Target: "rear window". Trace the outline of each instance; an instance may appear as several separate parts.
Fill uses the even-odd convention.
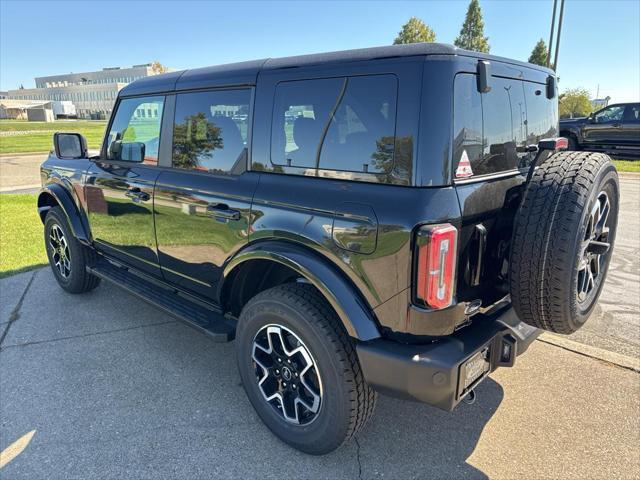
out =
[[[370,173],[389,173],[393,167],[394,161],[397,93],[397,78],[392,75],[367,76],[283,82],[276,89],[272,124],[271,161],[275,166],[299,167],[307,169]]]
[[[491,81],[491,90],[483,95],[478,92],[476,86],[476,76],[472,74],[460,74],[456,76],[454,87],[454,133],[453,142],[454,168],[463,159],[468,159],[474,176],[493,174],[528,167],[536,154],[526,152],[526,146],[536,144],[540,139],[557,136],[557,111],[554,101],[546,98],[544,85],[525,81],[493,77]]]

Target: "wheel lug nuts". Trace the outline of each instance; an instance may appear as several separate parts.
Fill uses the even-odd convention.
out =
[[[295,374],[295,377],[298,377],[299,376],[297,372],[295,372],[294,376]]]
[[[297,388],[295,384],[293,384],[292,387],[294,389],[296,389]]]
[[[287,386],[286,382],[283,382],[283,386],[286,387]]]
[[[279,374],[280,373],[278,369],[276,369],[275,372],[277,374]]]

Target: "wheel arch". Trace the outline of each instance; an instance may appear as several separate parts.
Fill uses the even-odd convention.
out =
[[[63,210],[73,235],[83,244],[90,244],[90,239],[86,223],[81,215],[79,210],[70,194],[62,185],[56,183],[45,186],[38,195],[37,204],[38,211],[41,221],[44,223],[47,214],[50,209],[57,206]]]
[[[272,284],[267,280],[268,288],[295,278],[301,278],[315,287],[333,308],[347,332],[352,337],[362,341],[372,340],[381,336],[373,312],[352,284],[326,260],[306,247],[291,242],[279,241],[263,241],[248,246],[233,257],[226,265],[218,289],[218,297],[228,303],[224,307],[236,308],[250,297],[266,288],[249,288],[249,292],[242,292],[244,283],[241,277],[249,275],[253,278],[271,279]],[[229,305],[229,301],[237,305]]]

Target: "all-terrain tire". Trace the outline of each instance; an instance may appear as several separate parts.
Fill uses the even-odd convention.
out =
[[[99,278],[87,272],[86,267],[94,264],[98,257],[94,250],[80,243],[72,233],[64,212],[60,207],[53,207],[48,212],[45,218],[44,235],[45,246],[50,265],[56,279],[61,287],[68,292],[74,294],[87,292],[97,287],[100,282]],[[61,267],[60,249],[64,251],[62,261],[63,266]],[[64,266],[65,260],[68,260],[69,269]],[[51,239],[58,236],[58,240]],[[57,248],[58,244],[64,247]]]
[[[607,155],[593,152],[562,152],[553,155],[535,171],[515,219],[510,256],[510,290],[513,307],[521,320],[535,327],[558,333],[571,334],[584,324],[595,306],[606,277],[616,234],[619,200],[619,184],[616,169]]]
[[[365,381],[358,360],[354,346],[334,311],[312,285],[299,283],[289,283],[269,289],[257,295],[246,304],[241,313],[236,334],[236,346],[237,362],[243,385],[250,401],[260,417],[273,433],[284,442],[306,453],[318,455],[333,451],[356,434],[366,423],[373,413],[376,401],[376,393]],[[308,423],[293,423],[284,418],[278,401],[269,402],[258,381],[265,372],[251,356],[261,352],[254,345],[263,330],[275,327],[291,334],[296,345],[305,347],[316,365],[321,393],[319,409]],[[280,372],[281,378],[275,377],[275,370],[271,370],[275,380],[282,383],[284,371]],[[302,408],[302,413],[310,413]]]

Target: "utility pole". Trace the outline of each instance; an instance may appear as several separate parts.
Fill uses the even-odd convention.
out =
[[[556,15],[558,0],[554,0],[551,26],[550,33],[549,47],[547,59],[547,67],[551,68],[555,71],[557,68],[557,64],[559,49],[563,17],[565,0],[560,0],[560,9],[557,32],[555,39],[555,45],[554,60],[551,64],[552,53],[553,49],[556,20]]]

